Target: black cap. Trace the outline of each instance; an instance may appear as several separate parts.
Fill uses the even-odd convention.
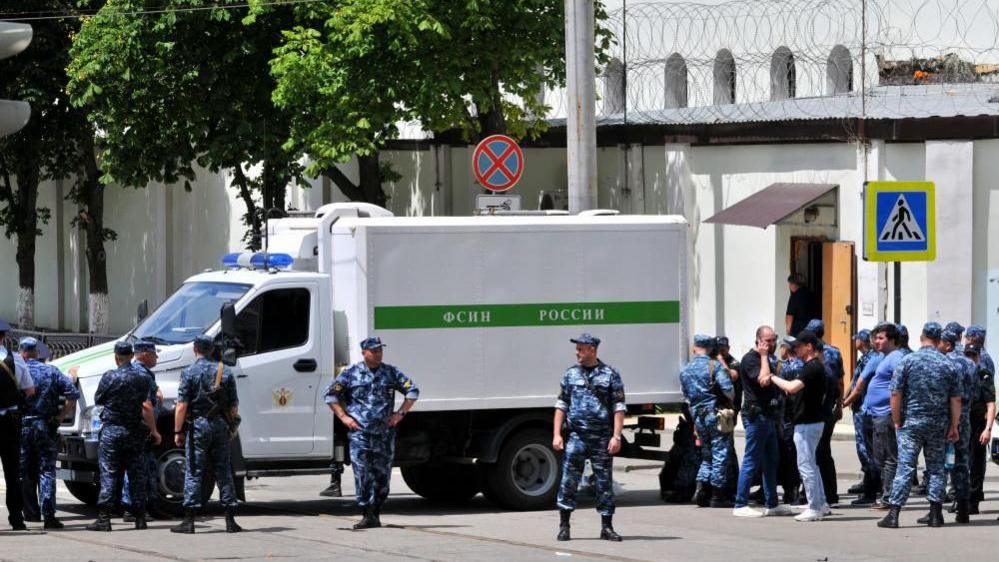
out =
[[[802,345],[811,344],[815,349],[820,349],[821,341],[817,335],[813,331],[804,330],[797,335],[794,343],[795,347]]]
[[[128,341],[120,341],[115,344],[114,349],[114,353],[117,355],[133,355],[133,348],[132,344]]]
[[[964,354],[970,356],[976,356],[980,355],[981,350],[981,346],[973,343],[969,343],[964,346]]]

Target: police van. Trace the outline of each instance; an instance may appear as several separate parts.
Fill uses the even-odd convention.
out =
[[[677,373],[686,356],[688,309],[688,225],[681,217],[602,214],[549,216],[398,217],[374,205],[352,203],[326,205],[311,215],[268,220],[266,252],[224,255],[219,269],[192,276],[156,310],[123,337],[151,339],[158,346],[157,380],[166,398],[157,424],[164,440],[156,453],[159,466],[158,485],[164,506],[177,506],[183,497],[184,452],[172,445],[173,413],[180,371],[195,360],[191,343],[197,334],[220,335],[220,308],[229,302],[236,311],[235,331],[241,344],[234,367],[243,421],[231,452],[239,495],[247,478],[328,473],[331,461],[349,462],[345,430],[324,403],[324,391],[337,372],[361,359],[359,341],[377,335],[387,344],[385,359],[411,377],[421,390],[421,398],[398,432],[395,462],[412,491],[429,499],[455,501],[481,493],[510,510],[551,507],[560,477],[559,456],[551,447],[553,407],[563,371],[576,361],[570,338],[586,330],[602,338],[600,357],[621,371],[631,412],[648,412],[654,404],[682,402]],[[97,436],[101,418],[92,398],[102,373],[114,367],[113,342],[60,358],[55,364],[78,379],[82,394],[72,425],[64,425],[58,475],[77,499],[93,504],[97,494]],[[659,459],[657,419],[640,418],[641,429],[623,447],[622,456]]]

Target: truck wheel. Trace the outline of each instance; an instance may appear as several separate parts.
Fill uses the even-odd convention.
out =
[[[68,481],[64,481],[64,483],[71,494],[77,499],[88,506],[92,506],[96,505],[99,493],[99,485],[84,482]]]
[[[407,485],[418,495],[432,501],[449,503],[466,501],[478,494],[480,490],[478,474],[474,465],[451,463],[437,465],[417,465],[401,467],[402,476]]]
[[[158,468],[158,487],[159,495],[158,507],[162,510],[173,515],[180,515],[183,511],[182,503],[183,499],[184,479],[186,469],[184,451],[178,448],[171,448],[160,453],[157,458]]]
[[[515,434],[503,444],[497,463],[486,466],[483,476],[487,495],[491,500],[506,508],[516,510],[526,510],[549,509],[553,506],[560,480],[560,467],[559,458],[551,446],[551,433],[538,429],[528,429]]]

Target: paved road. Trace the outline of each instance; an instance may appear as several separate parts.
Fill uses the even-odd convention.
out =
[[[999,484],[989,482],[989,501],[982,505],[986,511],[967,526],[950,525],[938,530],[914,525],[927,503],[918,497],[903,514],[903,528],[895,531],[877,529],[874,524],[880,515],[867,509],[841,508],[824,522],[807,524],[784,518],[745,520],[732,518],[729,511],[665,505],[658,500],[657,468],[644,461],[618,461],[615,476],[620,488],[616,528],[627,540],[617,545],[597,540],[600,520],[593,509],[581,509],[574,518],[574,541],[560,544],[554,540],[558,517],[555,511],[522,513],[500,512],[480,496],[465,506],[440,507],[431,504],[409,492],[396,472],[391,498],[383,518],[388,528],[355,532],[348,529],[357,517],[349,501],[320,499],[316,493],[328,483],[324,477],[273,478],[247,482],[248,505],[243,508],[239,520],[247,532],[237,535],[226,534],[220,517],[200,521],[194,537],[169,533],[171,522],[155,521],[142,533],[115,519],[113,533],[93,533],[82,530],[95,514],[59,488],[60,511],[67,528],[57,532],[0,533],[0,560],[292,560],[341,559],[386,560],[497,560],[523,562],[537,560],[785,560],[806,561],[935,560],[984,557],[999,547]],[[857,462],[850,442],[833,442],[843,489],[854,481]],[[352,489],[349,470],[345,479],[347,493]]]

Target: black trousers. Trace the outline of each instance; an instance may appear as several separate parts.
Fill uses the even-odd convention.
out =
[[[969,458],[970,470],[970,494],[969,498],[971,502],[980,502],[984,500],[983,486],[987,463],[987,452],[988,444],[980,444],[979,440],[981,433],[985,430],[986,420],[984,415],[973,415],[970,419],[970,454]]]
[[[836,422],[835,421],[827,420],[824,425],[823,432],[816,451],[816,460],[822,479],[826,499],[829,504],[834,504],[839,502],[835,462],[832,455],[831,448],[831,438],[833,434]]]
[[[21,426],[20,419],[9,415],[1,415],[0,420],[0,460],[3,470],[6,489],[5,494],[6,505],[9,514],[8,519],[11,525],[23,523],[22,508],[22,494],[20,478],[20,448]]]
[[[793,424],[783,421],[779,428],[780,459],[778,467],[778,482],[783,488],[785,503],[796,498],[801,481],[797,465],[796,448],[793,439]]]
[[[873,445],[875,460],[882,469],[882,491],[883,501],[887,502],[887,498],[890,496],[897,469],[898,458],[896,430],[890,414],[874,418],[874,424]]]

